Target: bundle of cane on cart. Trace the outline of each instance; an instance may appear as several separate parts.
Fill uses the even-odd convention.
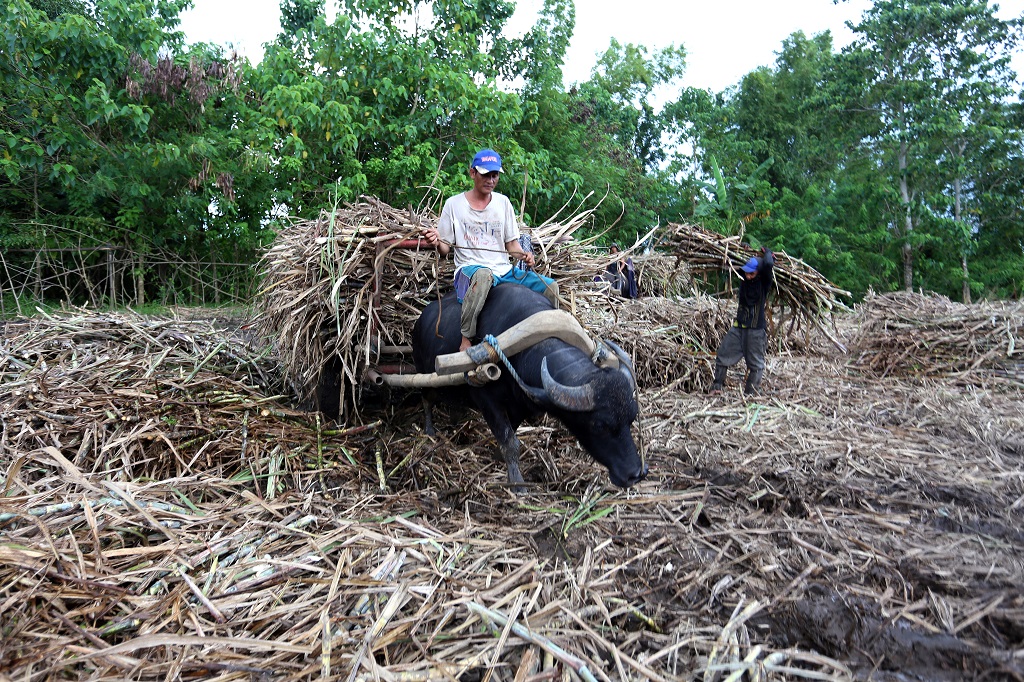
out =
[[[805,337],[810,329],[815,329],[841,350],[846,350],[837,337],[832,313],[847,309],[842,299],[850,300],[851,294],[833,284],[819,272],[799,259],[783,253],[775,253],[774,275],[775,279],[774,305],[782,307],[782,316],[773,326],[791,337],[802,332]],[[670,224],[659,235],[659,243],[672,245],[670,250],[678,259],[687,263],[692,276],[727,273],[726,286],[732,288],[733,274],[740,275],[742,266],[753,256],[762,256],[743,241],[743,235],[726,236],[695,225]]]
[[[397,209],[375,198],[363,197],[357,202],[320,215],[316,220],[298,221],[281,231],[261,263],[263,282],[258,303],[260,332],[275,340],[289,387],[300,401],[343,414],[356,410],[360,394],[367,383],[412,387],[452,385],[469,381],[485,382],[501,375],[494,347],[439,357],[435,373],[417,373],[411,362],[411,331],[423,308],[450,290],[455,266],[421,236],[424,229],[436,226],[437,217],[431,213]],[[576,238],[573,234],[592,219],[592,208],[558,221],[558,216],[535,228],[522,230],[529,236],[539,272],[560,281],[564,310],[542,314],[497,336],[501,350],[506,356],[546,338],[557,337],[589,353],[601,362],[618,363],[616,356],[584,329],[577,318],[594,300],[606,298],[608,293],[594,282],[593,273],[603,271],[609,259],[591,246],[596,237]]]

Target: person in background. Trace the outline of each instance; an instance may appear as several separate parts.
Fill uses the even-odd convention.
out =
[[[518,222],[509,199],[494,190],[503,171],[501,156],[493,149],[482,149],[474,157],[468,170],[474,188],[447,199],[436,227],[423,229],[424,238],[444,256],[453,251],[456,269],[454,282],[458,300],[462,305],[460,351],[471,347],[476,334],[477,319],[491,287],[503,282],[512,282],[523,285],[546,296],[554,308],[558,308],[558,287],[555,281],[530,270],[514,268],[508,258],[513,257],[530,268],[535,266],[534,255],[521,246]]]
[[[742,268],[744,281],[740,284],[738,308],[735,320],[718,348],[714,381],[709,392],[713,394],[721,392],[725,384],[728,368],[738,363],[740,359],[746,360],[747,378],[744,390],[745,395],[753,395],[757,392],[764,373],[767,341],[766,302],[774,281],[774,257],[771,251],[762,246],[760,258],[752,256]]]
[[[636,280],[635,269],[632,259],[628,257],[616,259],[607,266],[604,277],[611,285],[614,290],[627,298],[634,299],[638,297],[638,289]],[[612,244],[609,250],[610,255],[614,258],[621,252],[617,244]]]

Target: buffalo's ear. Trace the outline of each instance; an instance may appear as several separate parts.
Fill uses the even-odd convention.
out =
[[[613,342],[605,341],[612,349],[619,360],[619,370],[623,372],[628,378],[634,392],[637,390],[637,385],[634,368],[630,359],[623,349]]]

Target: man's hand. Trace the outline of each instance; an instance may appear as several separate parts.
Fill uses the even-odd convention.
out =
[[[440,241],[438,230],[435,228],[420,228],[420,230],[427,242],[433,246],[436,246]]]
[[[512,256],[517,259],[524,263],[531,268],[535,266],[535,261],[534,254],[529,252],[520,251],[510,253]]]
[[[430,228],[422,228],[421,226],[420,231],[424,239],[443,256],[446,256],[451,252],[452,246],[440,238],[439,231],[436,227]]]

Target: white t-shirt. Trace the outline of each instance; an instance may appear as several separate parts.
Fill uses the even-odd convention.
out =
[[[512,205],[506,196],[492,191],[491,199],[486,208],[478,211],[471,207],[464,192],[452,197],[445,202],[438,224],[438,232],[441,239],[454,245],[454,260],[457,270],[468,265],[480,265],[488,268],[498,277],[505,275],[512,268],[505,244],[519,238],[520,232]]]

